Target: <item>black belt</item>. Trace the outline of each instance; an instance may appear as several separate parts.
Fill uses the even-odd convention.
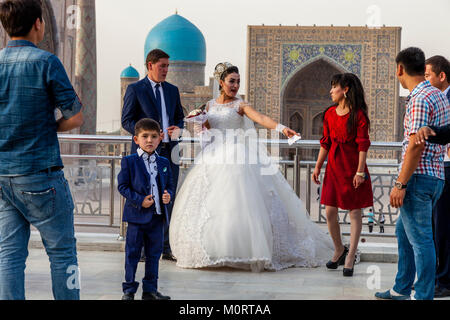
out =
[[[48,173],[60,171],[60,170],[64,168],[60,166],[55,166],[39,171],[39,173]]]

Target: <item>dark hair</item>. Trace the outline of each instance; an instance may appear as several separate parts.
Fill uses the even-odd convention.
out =
[[[331,85],[334,86],[339,85],[343,89],[347,87],[349,88],[346,94],[346,103],[349,105],[350,111],[349,121],[347,123],[347,127],[348,131],[351,135],[355,135],[357,130],[358,122],[358,112],[362,111],[367,120],[369,128],[370,130],[370,120],[368,116],[368,108],[365,99],[364,89],[360,80],[357,76],[351,73],[335,74],[331,80]],[[323,114],[323,119],[327,111],[332,107],[337,105],[333,105],[326,110]]]
[[[239,70],[238,67],[234,66],[232,66],[228,68],[221,74],[220,79],[220,80],[224,81],[227,76],[233,73],[235,73],[239,74]],[[222,91],[222,86],[219,85],[219,90]]]
[[[146,66],[148,70],[148,63],[151,62],[152,64],[156,64],[159,60],[165,58],[169,59],[170,57],[167,53],[160,49],[154,49],[148,53],[146,60]]]
[[[42,0],[7,0],[0,3],[0,20],[5,30],[10,37],[23,37],[28,35],[37,19],[38,19],[42,22]]]
[[[135,128],[135,136],[137,136],[143,131],[155,131],[159,133],[160,133],[161,129],[159,123],[156,121],[152,119],[148,118],[143,118],[136,123]]]
[[[397,55],[396,59],[396,63],[403,65],[407,74],[411,76],[423,76],[425,72],[425,56],[423,51],[419,48],[414,47],[410,47],[403,50]]]
[[[430,65],[433,72],[437,75],[439,75],[442,71],[446,76],[447,82],[450,83],[450,63],[445,57],[438,55],[436,55],[426,60],[425,63],[426,65]]]

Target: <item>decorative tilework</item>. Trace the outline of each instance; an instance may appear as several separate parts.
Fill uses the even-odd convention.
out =
[[[282,26],[248,26],[247,99],[259,111],[268,115],[277,121],[288,123],[291,117],[297,112],[302,116],[304,137],[318,140],[319,121],[314,124],[315,116],[331,103],[329,99],[329,72],[353,72],[359,76],[364,86],[370,119],[372,123],[371,139],[382,141],[398,141],[401,131],[401,113],[398,109],[399,93],[399,85],[395,75],[395,56],[400,51],[401,27],[383,27],[375,29],[364,27]],[[376,151],[370,150],[369,158],[392,158],[396,154],[391,151]],[[380,134],[375,133],[378,129]]]
[[[389,67],[390,55],[387,53],[378,53],[377,56],[377,82],[380,83],[385,83],[389,81],[389,77],[390,73]]]
[[[307,64],[316,58],[325,57],[329,58],[344,69],[361,77],[362,45],[358,44],[283,44],[282,50],[283,60],[283,70],[282,83],[300,67]]]

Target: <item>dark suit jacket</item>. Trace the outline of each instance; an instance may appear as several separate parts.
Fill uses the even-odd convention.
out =
[[[145,78],[135,83],[129,85],[124,96],[124,105],[122,113],[122,127],[134,136],[134,129],[137,122],[144,118],[149,118],[158,121],[162,129],[162,115],[159,114],[156,103],[156,98],[150,82],[147,76]],[[179,91],[177,87],[167,82],[163,82],[162,86],[166,108],[169,119],[169,127],[174,125],[180,128],[184,128],[184,116]],[[132,144],[132,153],[136,153],[137,147],[133,141]],[[170,141],[172,146],[176,144],[176,141]]]
[[[150,194],[150,176],[147,171],[143,158],[137,154],[133,154],[123,158],[121,164],[121,170],[118,176],[118,189],[120,193],[126,200],[123,213],[123,221],[138,224],[145,224],[149,223],[156,212],[156,208],[155,204],[149,208],[142,208],[143,199]],[[170,163],[166,158],[157,155],[156,160],[158,171],[157,180],[159,195],[160,197],[159,202],[167,224],[169,221],[169,215],[168,207],[171,203],[164,205],[162,201],[163,190],[167,190],[173,200],[175,193]]]
[[[431,143],[445,145],[450,143],[450,123],[446,126],[440,127],[430,126],[431,129],[436,132],[436,136],[432,136],[427,140]],[[450,112],[450,89],[447,94],[447,99],[448,97],[449,104],[448,109],[449,107],[449,114]]]

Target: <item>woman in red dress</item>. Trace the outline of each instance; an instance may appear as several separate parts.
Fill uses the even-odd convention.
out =
[[[364,96],[364,89],[358,77],[350,73],[334,75],[331,82],[332,88],[330,92],[332,100],[336,104],[325,110],[323,123],[324,131],[320,151],[312,179],[316,184],[320,184],[319,177],[322,166],[328,155],[328,160],[322,188],[321,204],[326,205],[326,214],[329,231],[334,243],[335,249],[334,255],[327,265],[328,269],[336,269],[340,265],[344,265],[343,276],[353,276],[355,258],[362,228],[362,208],[373,207],[373,195],[370,177],[366,163],[367,152],[370,146],[369,133],[370,121],[367,115],[367,106]],[[338,208],[350,211],[351,228],[350,247],[346,248],[342,243],[339,223]]]

